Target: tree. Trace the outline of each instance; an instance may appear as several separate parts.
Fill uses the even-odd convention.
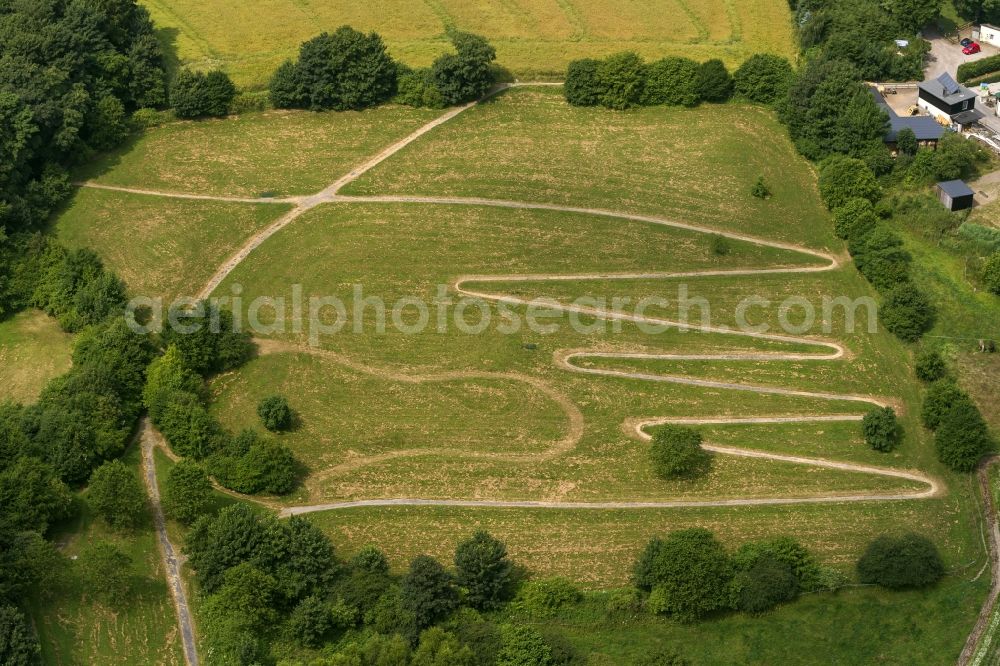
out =
[[[80,556],[79,562],[90,593],[112,607],[121,607],[129,599],[134,588],[134,578],[132,574],[132,558],[112,543],[104,541],[98,541],[89,545]]]
[[[281,395],[272,395],[261,400],[258,405],[257,412],[264,426],[269,430],[273,432],[288,430],[292,424],[292,412],[285,397]]]
[[[940,425],[945,415],[950,411],[952,407],[961,402],[971,402],[969,395],[958,386],[952,379],[941,379],[930,386],[925,395],[921,411],[921,419],[924,426],[931,430],[936,430]]]
[[[859,240],[874,230],[878,223],[878,219],[871,201],[864,198],[851,198],[833,211],[834,217],[834,229],[838,237],[847,240]]]
[[[926,382],[935,382],[944,378],[947,374],[947,366],[944,359],[939,351],[935,349],[924,349],[917,354],[915,364],[915,371],[919,380]]]
[[[890,407],[871,409],[864,417],[862,421],[862,430],[866,444],[876,451],[885,452],[892,451],[898,444],[901,434],[901,428],[897,420],[894,410]]]
[[[211,483],[202,467],[196,463],[188,460],[181,460],[171,468],[164,483],[163,494],[163,508],[167,515],[189,525],[209,510],[213,493]]]
[[[180,351],[176,345],[169,345],[163,355],[157,358],[149,365],[146,375],[146,383],[143,389],[143,403],[147,408],[154,423],[159,424],[162,417],[171,402],[176,402],[178,394],[186,394],[194,397],[196,401],[203,386],[202,378],[186,366]]]
[[[696,78],[696,89],[698,97],[704,101],[720,103],[728,100],[733,93],[733,80],[724,63],[718,59],[710,59],[701,63],[698,67]]]
[[[252,445],[246,455],[237,462],[236,478],[230,479],[236,491],[251,494],[264,492],[275,495],[285,494],[293,490],[297,483],[297,462],[289,447],[269,439],[262,439]]]
[[[820,169],[819,188],[821,196],[829,210],[834,210],[844,205],[854,198],[863,198],[874,204],[881,198],[881,188],[870,168],[861,160],[836,154],[824,161]]]
[[[134,527],[143,519],[146,509],[146,496],[142,486],[135,473],[119,460],[103,463],[91,476],[86,500],[106,522],[116,528]]]
[[[879,311],[879,318],[884,327],[905,342],[914,342],[920,339],[926,331],[930,329],[935,320],[935,309],[927,296],[910,283],[903,283],[891,290],[886,296]]]
[[[323,636],[332,629],[332,618],[328,605],[319,596],[313,595],[304,599],[294,608],[289,616],[287,624],[289,631],[298,643],[307,647],[317,647],[321,644]]]
[[[985,263],[983,270],[983,280],[988,290],[995,294],[1000,295],[1000,251],[995,251],[990,256]]]
[[[402,600],[406,609],[413,613],[418,627],[423,628],[433,625],[450,615],[458,606],[458,596],[452,577],[436,559],[426,555],[421,555],[412,560],[408,571],[401,581]]]
[[[20,531],[32,530],[44,534],[53,523],[70,515],[72,504],[72,496],[68,488],[56,475],[51,466],[34,457],[20,456],[11,463],[0,461],[0,528]]]
[[[972,472],[983,457],[995,448],[987,425],[977,407],[969,400],[959,400],[945,412],[935,433],[934,440],[939,460],[953,470],[963,472]]]
[[[622,110],[639,104],[642,96],[644,83],[644,67],[641,57],[633,52],[623,52],[606,57],[599,65],[597,69],[597,77],[601,91],[600,104],[608,108]]]
[[[926,587],[935,583],[944,575],[944,567],[937,549],[931,541],[920,535],[909,533],[898,537],[880,536],[869,545],[857,564],[857,570],[862,583],[875,584],[892,589],[917,588]]]
[[[881,5],[891,19],[904,34],[914,34],[933,22],[940,16],[941,4],[935,0],[887,0]]]
[[[215,608],[226,614],[233,614],[247,628],[253,631],[262,630],[277,619],[276,600],[278,596],[278,584],[274,577],[263,571],[250,562],[243,562],[225,571],[223,584],[210,600]],[[211,614],[213,610],[208,610],[206,614]]]
[[[564,94],[568,103],[575,106],[595,106],[601,102],[602,90],[598,74],[600,62],[595,59],[581,59],[571,61],[567,70],[566,80],[564,84]]]
[[[500,627],[501,639],[501,648],[497,656],[496,666],[552,666],[551,649],[545,642],[541,635],[531,627],[517,624],[505,624]]]
[[[450,29],[448,35],[453,46],[456,50],[456,54],[445,54],[437,58],[431,66],[430,81],[434,88],[439,91],[446,105],[456,105],[472,101],[481,97],[489,91],[495,80],[491,65],[497,56],[495,50],[485,38],[474,34]]]
[[[907,155],[915,155],[919,147],[915,133],[911,128],[905,127],[897,132],[896,141],[897,148],[900,153]]]
[[[774,103],[786,93],[790,84],[792,76],[792,69],[790,63],[785,59],[779,56],[768,54],[755,54],[743,63],[733,74],[734,88],[735,93],[751,101],[766,104]]]
[[[33,666],[41,663],[40,645],[31,625],[25,617],[16,607],[8,605],[0,605],[0,662],[6,666]]]
[[[644,66],[643,76],[644,82],[641,103],[645,105],[681,105],[690,107],[697,105],[700,100],[698,94],[698,63],[686,58],[678,57],[667,57]]]
[[[165,345],[176,345],[185,366],[200,374],[225,371],[237,367],[248,358],[253,348],[249,333],[240,330],[235,324],[231,313],[220,309],[215,303],[200,302],[188,310],[172,309],[170,316],[178,321],[178,326],[169,325],[164,328],[163,339]]]
[[[677,478],[694,475],[705,470],[710,460],[709,454],[701,448],[702,437],[697,430],[675,425],[666,425],[657,430],[653,437],[650,451],[650,455],[655,473],[661,478],[666,479]]]
[[[396,88],[396,67],[379,35],[373,32],[366,35],[348,26],[341,26],[332,35],[325,32],[301,45],[297,64],[292,68],[283,65],[272,81],[272,97],[284,103],[292,101],[314,111],[329,110],[357,110],[374,106],[391,98]]]
[[[264,547],[268,538],[268,529],[247,505],[240,503],[222,509],[216,516],[203,516],[195,522],[187,538],[184,549],[195,572],[201,588],[209,595],[220,587],[226,570],[242,562],[252,560]]]
[[[909,282],[911,256],[903,247],[903,241],[897,234],[877,224],[872,231],[859,237],[857,236],[849,240],[848,247],[858,271],[879,291],[886,292]]]
[[[364,573],[385,576],[389,574],[390,569],[388,560],[384,553],[376,546],[370,544],[361,548],[351,560],[352,567]]]
[[[410,666],[473,666],[475,662],[474,654],[468,646],[462,645],[456,636],[439,627],[433,627],[421,633],[419,643],[413,654]]]
[[[732,566],[728,555],[709,530],[694,528],[671,532],[666,539],[652,539],[635,565],[633,577],[637,588],[657,592],[653,612],[667,613],[682,621],[693,621],[728,604],[728,589],[733,576]]]
[[[490,610],[496,608],[509,596],[512,579],[512,565],[507,556],[507,550],[504,543],[496,539],[484,530],[477,530],[470,538],[460,543],[456,549],[454,561],[456,568],[458,585],[467,591],[467,601],[472,607],[482,610]]]
[[[231,103],[237,92],[235,86],[227,74],[217,69],[208,73],[195,72],[185,69],[179,72],[171,88],[171,101],[176,115],[180,118],[195,118],[208,116],[222,117],[227,115]]]

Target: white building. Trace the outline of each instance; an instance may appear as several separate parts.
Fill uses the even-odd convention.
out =
[[[979,32],[979,41],[999,47],[1000,47],[1000,28],[987,24],[981,24]]]

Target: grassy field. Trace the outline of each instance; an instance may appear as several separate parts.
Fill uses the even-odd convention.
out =
[[[263,87],[282,60],[295,56],[300,42],[346,23],[362,31],[376,30],[383,36],[393,56],[412,66],[424,66],[449,48],[445,35],[446,28],[476,31],[490,39],[498,51],[498,63],[520,77],[561,76],[570,60],[632,49],[651,59],[676,54],[701,59],[718,57],[735,66],[755,52],[770,52],[792,57],[795,51],[788,5],[780,0],[669,0],[657,3],[646,0],[429,0],[389,0],[375,4],[297,0],[278,0],[250,5],[232,0],[213,0],[210,4],[193,0],[143,0],[160,30],[161,40],[179,63],[197,68],[223,67],[240,86]]]
[[[360,112],[318,113],[295,111],[273,111],[220,120],[176,122],[148,130],[130,144],[88,166],[80,176],[108,185],[186,193],[250,197],[310,194],[319,191],[386,146],[402,138],[442,112],[434,110],[389,106]]]
[[[702,223],[779,240],[803,242],[818,248],[837,245],[817,196],[814,172],[797,154],[774,116],[760,107],[737,105],[705,105],[696,109],[646,108],[624,112],[572,107],[564,102],[560,89],[525,88],[512,90],[462,115],[408,147],[344,189],[344,194],[408,194],[473,196],[583,206],[671,217],[692,223]],[[759,176],[763,176],[774,195],[766,202],[750,197],[749,190]]]
[[[33,620],[41,642],[44,663],[54,665],[111,664],[180,666],[184,663],[173,605],[165,581],[151,515],[147,523],[132,531],[122,532],[111,530],[84,505],[83,513],[70,524],[62,526],[54,537],[65,555],[73,557],[95,540],[108,540],[132,557],[135,591],[124,605],[112,608],[93,598],[73,566],[68,588],[49,599],[36,600],[32,605]],[[139,473],[139,450],[131,446],[124,460]]]
[[[71,362],[71,336],[63,332],[55,320],[36,310],[26,310],[0,323],[0,402],[9,401],[26,404],[34,401],[48,381],[69,369]]]
[[[174,199],[120,192],[81,188],[55,222],[55,234],[66,246],[90,248],[99,254],[107,266],[122,278],[133,296],[163,297],[168,300],[178,296],[193,296],[211,276],[217,267],[249,237],[288,210],[290,206],[271,204],[250,204]]]

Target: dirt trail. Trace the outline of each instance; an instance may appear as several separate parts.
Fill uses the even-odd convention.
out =
[[[194,629],[194,623],[187,600],[187,596],[180,571],[182,560],[176,548],[170,540],[166,528],[166,523],[160,499],[153,452],[155,447],[160,444],[159,436],[149,423],[148,417],[143,417],[140,422],[139,436],[141,447],[145,482],[154,514],[154,522],[167,582],[174,604],[180,630],[185,661],[190,666],[198,666],[199,662]]]
[[[989,470],[991,466],[1000,463],[1000,457],[992,456],[979,464],[977,475],[983,499],[984,518],[991,576],[991,585],[989,593],[982,606],[976,622],[957,661],[957,665],[980,664],[992,654],[999,652],[997,645],[990,645],[996,638],[997,625],[1000,621],[1000,615],[996,615],[997,611],[997,602],[1000,597],[1000,528],[989,480]]]

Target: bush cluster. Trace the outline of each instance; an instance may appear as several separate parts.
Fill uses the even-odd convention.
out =
[[[229,113],[230,106],[237,93],[235,86],[227,74],[218,70],[205,73],[185,69],[179,72],[170,89],[170,101],[177,118],[222,117]]]
[[[585,59],[571,61],[567,71],[564,93],[568,102],[576,106],[602,106],[613,109],[624,109],[636,106],[666,105],[691,107],[703,102],[724,102],[730,98],[734,89],[734,79],[720,60],[715,59],[700,63],[681,57],[668,57],[646,64],[639,55],[633,52],[621,52],[601,60]]]
[[[935,583],[944,576],[944,567],[937,549],[930,540],[922,536],[910,533],[898,537],[882,536],[874,540],[868,547],[857,563],[858,576],[862,583],[875,584],[892,589],[917,588],[926,587]]]
[[[394,61],[390,56],[381,37],[373,32],[366,35],[348,26],[342,26],[332,34],[324,33],[302,44],[297,61],[286,61],[274,74],[269,84],[270,100],[277,108],[303,108],[313,110],[358,110],[375,106],[391,99],[403,104],[436,108],[468,102],[483,96],[495,83],[495,75],[492,65],[496,55],[492,46],[481,36],[449,29],[448,36],[456,52],[440,55],[428,69],[414,70]]]
[[[995,450],[995,443],[979,410],[968,394],[949,378],[945,377],[933,383],[926,392],[921,411],[921,419],[925,427],[934,431],[934,442],[939,460],[952,469],[963,472],[973,471],[983,456]]]
[[[665,539],[653,538],[636,561],[633,572],[633,583],[639,589],[649,593],[646,608],[656,614],[665,614],[682,621],[694,621],[714,612],[729,609],[740,610],[754,614],[761,613],[796,597],[800,592],[829,588],[836,577],[823,569],[807,551],[793,539],[784,537],[772,540],[744,544],[733,554],[728,553],[707,529],[694,528],[672,532]]]

